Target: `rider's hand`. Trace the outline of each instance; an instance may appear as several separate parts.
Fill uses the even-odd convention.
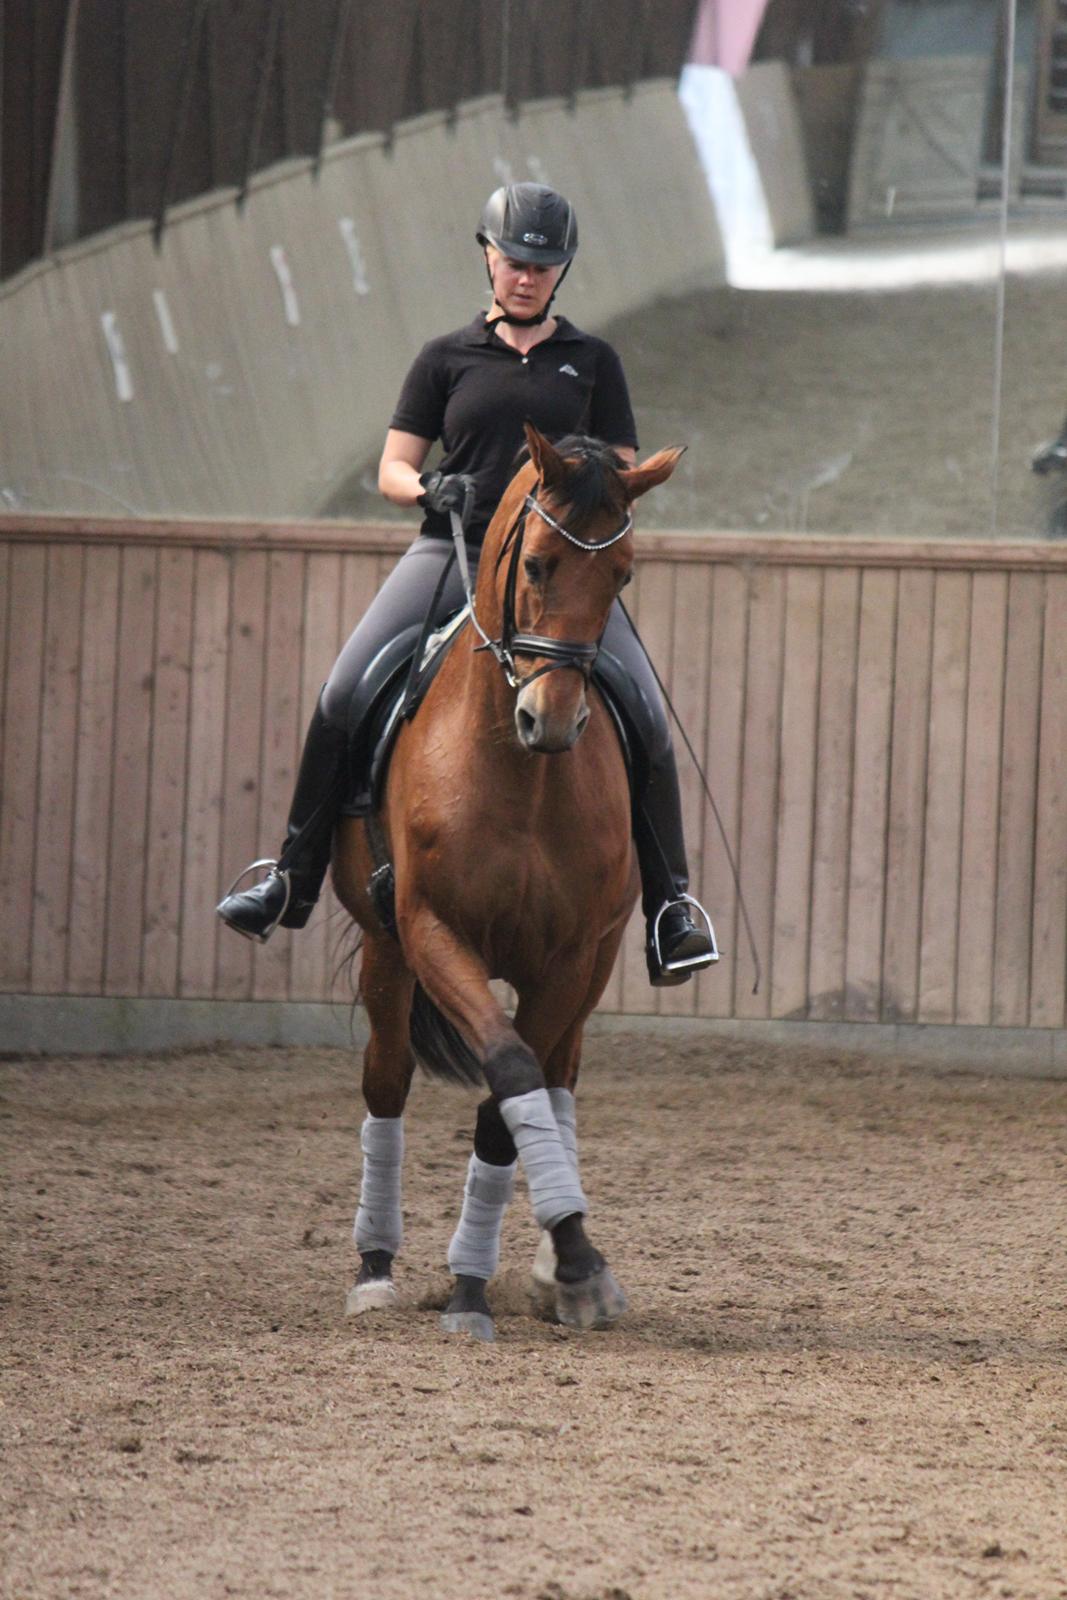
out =
[[[420,480],[424,491],[417,502],[427,509],[443,514],[456,511],[465,523],[474,499],[476,487],[474,478],[468,474],[446,474],[439,471],[431,471],[421,475]]]

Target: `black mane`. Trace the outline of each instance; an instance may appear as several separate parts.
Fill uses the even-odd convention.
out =
[[[615,451],[598,439],[578,434],[571,434],[553,442],[553,448],[567,461],[568,473],[562,492],[566,509],[566,522],[569,531],[580,535],[598,512],[609,510],[618,515],[623,513],[626,503],[625,491],[619,475],[625,464]],[[529,450],[524,448],[519,459],[529,459]]]

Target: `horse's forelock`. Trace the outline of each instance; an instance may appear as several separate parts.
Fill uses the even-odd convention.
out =
[[[564,482],[553,488],[552,499],[559,511],[565,512],[568,531],[580,536],[598,514],[605,511],[620,516],[626,505],[625,488],[619,475],[625,463],[608,445],[592,437],[576,434],[567,436],[554,443],[553,448],[563,460],[566,471]]]

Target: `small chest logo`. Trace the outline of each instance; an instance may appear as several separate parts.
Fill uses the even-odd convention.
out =
[[[577,378],[579,375],[576,369],[568,363],[563,365],[559,369],[560,373],[568,375]]]

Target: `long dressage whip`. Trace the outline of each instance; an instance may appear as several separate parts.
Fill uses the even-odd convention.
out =
[[[699,778],[708,804],[714,817],[730,869],[755,969],[755,978],[752,994],[758,993],[762,974],[762,967],[746,903],[741,886],[739,870],[727,836],[719,808],[711,791],[707,778],[681,719],[624,603],[620,597],[618,602],[650,668]]]

